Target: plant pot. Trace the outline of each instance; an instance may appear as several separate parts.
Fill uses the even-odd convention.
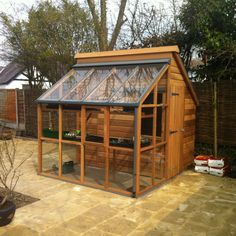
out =
[[[10,223],[12,220],[15,214],[16,207],[14,203],[10,201],[6,201],[4,205],[0,207],[0,227],[4,226]]]
[[[58,139],[59,135],[58,131],[54,130],[47,129],[43,129],[43,136],[45,137]]]
[[[62,168],[62,173],[65,174],[71,173],[74,172],[74,162],[72,161],[67,161],[69,162],[64,162]]]

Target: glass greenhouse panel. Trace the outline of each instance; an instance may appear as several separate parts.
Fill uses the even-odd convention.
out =
[[[135,67],[133,66],[129,66],[131,67],[123,67],[121,68],[119,67],[113,70],[112,74],[100,84],[86,99],[86,101],[90,101],[97,102],[103,101],[104,102],[109,100],[116,92],[128,78],[133,72]]]
[[[58,175],[58,158],[59,154],[58,149],[58,143],[43,141],[42,144],[42,171],[53,175]]]
[[[55,84],[51,89],[46,92],[40,100],[53,100],[57,101],[61,99],[64,96],[74,87],[88,74],[90,69],[79,69],[77,70],[72,70],[62,78],[62,80]]]
[[[157,77],[160,71],[163,67],[165,65],[161,64],[156,64],[158,65],[140,65],[138,71],[126,81],[123,84],[113,97],[112,97],[110,101],[111,103],[115,102],[122,103],[134,103],[138,102],[147,89]]]
[[[85,99],[104,79],[110,76],[111,76],[112,72],[111,68],[103,68],[99,69],[94,69],[93,73],[90,74],[84,77],[84,78],[68,95],[63,98],[64,101],[81,101]]]
[[[87,67],[73,69],[37,100],[41,102],[57,102],[64,103],[62,102],[71,103],[69,102],[84,103],[105,102],[111,105],[117,103],[128,103],[126,104],[138,103],[146,91],[157,78],[161,70],[167,63],[160,63],[162,64],[121,65],[94,67],[85,66]]]

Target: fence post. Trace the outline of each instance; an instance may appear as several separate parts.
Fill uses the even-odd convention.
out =
[[[15,92],[15,98],[16,110],[15,108],[16,116],[16,128],[18,131],[19,127],[19,121],[18,106],[18,90],[16,87]]]

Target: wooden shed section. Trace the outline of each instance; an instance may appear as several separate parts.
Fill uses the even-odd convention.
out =
[[[136,197],[152,189],[164,181],[178,174],[193,161],[193,157],[195,133],[195,113],[198,101],[179,55],[179,50],[177,46],[164,47],[91,53],[76,53],[77,64],[73,66],[72,70],[37,100],[38,104],[38,139],[39,153],[38,158],[39,166],[38,170],[40,174],[131,196]]]

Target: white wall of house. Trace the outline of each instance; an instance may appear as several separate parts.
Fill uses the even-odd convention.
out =
[[[28,84],[28,81],[14,80],[12,81],[8,84],[6,84],[0,85],[0,89],[21,89],[23,85]],[[20,74],[21,75],[17,76],[17,79],[27,79],[24,75]]]

